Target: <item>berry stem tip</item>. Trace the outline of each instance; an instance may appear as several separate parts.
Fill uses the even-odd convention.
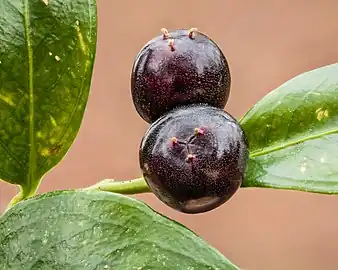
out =
[[[197,29],[198,28],[191,28],[188,30],[188,34],[189,38],[194,39],[196,35]]]
[[[171,141],[173,144],[177,144],[178,143],[178,139],[176,137],[172,137],[171,140]]]
[[[174,42],[174,38],[173,40],[172,38],[168,40],[168,46],[170,47],[171,51],[175,51]]]
[[[203,129],[199,128],[195,128],[194,133],[195,131],[195,135],[203,135],[204,133]]]
[[[190,153],[189,153],[186,158],[187,163],[188,162],[192,162],[196,157],[196,156]]]
[[[167,29],[166,28],[162,28],[161,31],[163,35],[163,39],[167,39],[169,35],[169,33]]]

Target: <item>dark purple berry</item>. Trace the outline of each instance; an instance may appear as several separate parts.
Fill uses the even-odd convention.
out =
[[[229,67],[226,59],[221,50],[216,43],[204,34],[193,28],[189,30],[178,30],[170,32],[165,29],[161,29],[163,34],[152,39],[144,46],[138,54],[132,68],[131,85],[131,91],[134,104],[136,109],[139,114],[146,122],[151,123],[172,109],[180,105],[186,105],[196,103],[203,103],[220,108],[224,108],[229,97],[231,81]]]
[[[146,181],[153,193],[162,201],[174,209],[187,213],[199,213],[211,210],[221,205],[231,198],[240,186],[247,166],[248,158],[248,149],[246,137],[239,123],[230,115],[221,109],[201,104],[194,104],[177,108],[166,114],[151,125],[142,139],[140,150],[140,166]]]

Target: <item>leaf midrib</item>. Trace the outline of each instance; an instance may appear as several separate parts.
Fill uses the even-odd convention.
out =
[[[33,66],[33,54],[31,41],[30,22],[30,15],[29,0],[24,0],[24,25],[26,40],[28,63],[28,77],[29,99],[29,158],[29,166],[28,171],[26,177],[27,177],[26,182],[26,188],[28,188],[27,192],[30,193],[32,192],[32,184],[35,180],[36,164],[35,137],[34,130],[35,132],[34,120],[35,120],[34,116],[35,111],[34,110],[34,89]]]
[[[333,134],[338,133],[338,129],[333,129],[322,133],[316,134],[300,139],[291,141],[288,143],[277,146],[274,146],[263,149],[265,150],[257,151],[252,151],[250,154],[250,158],[253,158],[264,155],[280,150],[299,144],[306,141],[314,140],[320,138],[324,136]]]

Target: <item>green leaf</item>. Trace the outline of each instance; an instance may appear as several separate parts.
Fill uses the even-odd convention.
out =
[[[143,203],[125,196],[101,191],[59,191],[34,197],[19,203],[4,214],[0,219],[0,269],[70,269],[74,270],[93,269],[135,270],[166,269],[178,270],[229,269],[238,269],[215,249],[211,247],[194,233],[182,225],[159,214]]]
[[[96,48],[96,0],[0,0],[0,7],[0,165],[0,178],[8,182],[22,186],[23,192],[33,194],[43,175],[56,166],[68,151],[78,132],[86,106],[91,80]]]
[[[271,92],[255,105],[242,119],[241,123],[248,137],[250,149],[250,159],[246,178],[242,187],[265,187],[281,189],[290,189],[302,191],[331,194],[338,194],[338,64],[333,64],[304,73],[290,80]]]

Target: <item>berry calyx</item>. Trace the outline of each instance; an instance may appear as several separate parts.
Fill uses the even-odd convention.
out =
[[[139,52],[133,64],[131,78],[131,92],[134,105],[138,113],[146,122],[151,123],[155,121],[160,117],[171,110],[179,106],[199,103],[203,103],[223,109],[229,99],[231,80],[230,72],[227,60],[218,45],[207,36],[194,28],[187,30],[183,29],[172,31],[162,28],[161,34],[149,41]]]
[[[199,213],[209,211],[221,205],[230,199],[241,185],[248,162],[248,147],[246,137],[240,125],[231,115],[220,109],[204,104],[191,104],[174,109],[150,125],[141,142],[139,153],[140,166],[144,177],[150,189],[162,202],[179,211],[186,213]]]
[[[178,142],[178,141],[176,137],[172,137],[171,140],[173,144],[177,144]]]
[[[175,51],[174,43],[174,39],[170,38],[168,41],[168,45],[170,48],[170,49],[172,52]]]

